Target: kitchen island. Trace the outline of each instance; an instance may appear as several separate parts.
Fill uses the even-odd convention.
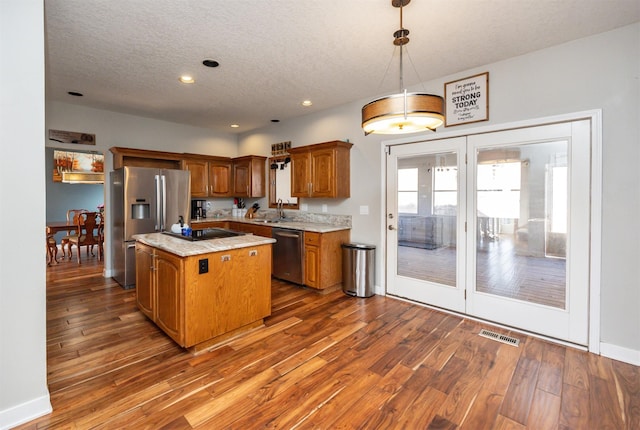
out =
[[[192,228],[221,228],[252,233],[257,236],[272,237],[274,229],[285,229],[294,232],[304,232],[303,238],[304,242],[302,252],[298,259],[288,259],[283,263],[279,245],[274,246],[273,254],[274,259],[272,276],[313,288],[323,293],[328,293],[340,287],[342,280],[342,244],[349,243],[351,226],[350,217],[312,214],[299,214],[275,221],[273,212],[254,219],[231,217],[192,221]],[[286,265],[298,265],[303,274],[302,280],[293,280],[287,276],[281,276],[282,268],[288,272],[296,269],[285,269]]]
[[[160,233],[136,235],[136,297],[138,308],[179,345],[197,353],[235,335],[263,324],[263,319],[271,314],[271,247],[274,239],[249,234],[232,237],[192,242]]]

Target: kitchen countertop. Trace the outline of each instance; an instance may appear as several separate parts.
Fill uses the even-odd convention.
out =
[[[135,234],[133,238],[142,243],[174,254],[183,257],[230,250],[235,249],[275,243],[275,239],[249,234],[226,238],[210,239],[211,240],[190,241],[172,237],[163,233]]]
[[[199,224],[211,222],[240,222],[255,225],[262,225],[274,228],[280,228],[296,230],[300,230],[320,233],[324,233],[351,229],[351,226],[329,224],[325,223],[318,223],[302,221],[289,220],[276,222],[265,222],[264,218],[251,219],[243,217],[221,217],[219,218],[207,218],[199,221],[197,220],[192,220],[191,225],[192,229],[197,229]]]

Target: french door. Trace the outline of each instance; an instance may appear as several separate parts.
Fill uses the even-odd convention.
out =
[[[590,204],[590,125],[587,120],[564,123],[395,146],[391,147],[387,162],[387,293],[582,345],[588,344],[588,323]]]

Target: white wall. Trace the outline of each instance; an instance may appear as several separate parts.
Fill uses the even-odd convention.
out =
[[[0,429],[50,412],[50,407],[47,385],[46,348],[45,262],[44,145],[44,41],[43,7],[42,0],[2,1],[0,6],[0,134],[2,138],[3,160],[0,172],[0,225],[4,226],[0,251]],[[6,228],[16,224],[16,216],[20,221],[20,228]],[[26,34],[30,37],[15,37]]]
[[[443,94],[443,83],[486,71],[490,72],[490,121],[445,129],[447,133],[454,131],[462,134],[477,127],[501,124],[595,109],[603,109],[603,236],[601,290],[601,333],[602,353],[640,365],[640,230],[640,171],[637,167],[640,161],[640,114],[639,99],[640,23],[620,29],[445,77],[412,89]],[[337,139],[349,139],[354,145],[351,156],[351,199],[339,201],[305,199],[310,211],[319,213],[321,204],[327,204],[331,213],[353,215],[352,240],[383,246],[382,228],[383,216],[380,196],[383,191],[381,164],[381,142],[389,137],[363,136],[360,126],[360,112],[362,105],[371,100],[363,100],[328,111],[314,113],[287,123],[282,123],[242,136],[239,142],[241,153],[246,145],[254,147],[290,140],[293,147]],[[385,257],[378,251],[376,258],[376,285],[384,285],[380,272]],[[369,205],[369,215],[359,215],[359,205]]]

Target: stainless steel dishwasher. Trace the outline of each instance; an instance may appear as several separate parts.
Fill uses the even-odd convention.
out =
[[[272,228],[272,236],[277,242],[273,245],[272,260],[272,275],[277,278],[302,285],[304,281],[304,231],[276,228]]]

